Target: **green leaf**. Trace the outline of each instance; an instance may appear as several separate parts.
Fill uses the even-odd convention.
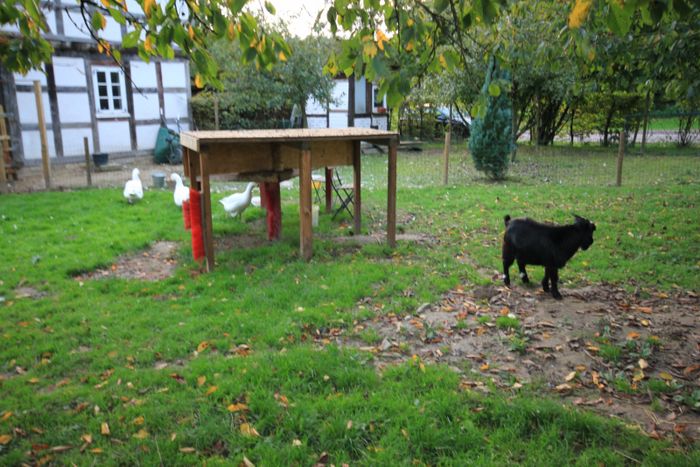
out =
[[[122,13],[117,9],[113,8],[109,8],[109,12],[113,19],[114,18],[120,25],[124,25],[126,24],[126,20]]]
[[[265,7],[268,12],[273,15],[277,14],[276,13],[276,10],[273,4],[268,1],[265,2]]]
[[[138,43],[140,36],[141,31],[137,29],[130,32],[124,35],[122,42],[122,47],[126,48],[130,48],[135,47]]]
[[[489,84],[488,88],[488,92],[490,96],[496,97],[500,96],[501,92],[501,88],[500,87],[497,83],[493,82]]]
[[[441,13],[447,8],[449,4],[449,0],[435,0],[434,4],[434,8],[436,13]]]
[[[105,19],[101,13],[97,11],[94,11],[92,15],[91,22],[91,27],[92,27],[94,31],[98,31],[102,29],[103,27],[103,22]]]

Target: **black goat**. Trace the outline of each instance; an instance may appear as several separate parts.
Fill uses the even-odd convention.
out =
[[[596,229],[595,223],[574,214],[575,220],[573,224],[560,226],[543,224],[527,218],[512,219],[508,214],[504,219],[506,228],[503,245],[502,254],[504,274],[504,283],[510,286],[509,268],[516,260],[522,281],[527,284],[529,280],[525,267],[529,264],[545,266],[545,274],[542,283],[543,290],[547,292],[551,289],[552,296],[556,299],[562,299],[558,289],[558,269],[562,268],[578,249],[587,250],[593,242],[593,233]]]

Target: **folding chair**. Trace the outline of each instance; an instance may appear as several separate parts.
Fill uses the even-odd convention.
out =
[[[332,187],[340,202],[340,206],[336,210],[331,219],[333,219],[345,209],[352,219],[354,216],[353,212],[349,207],[354,204],[354,186],[351,184],[344,184],[337,170],[333,170],[336,176],[332,180]]]
[[[321,194],[325,189],[325,176],[318,174],[312,174],[312,186],[314,190],[316,202],[320,206],[322,203],[322,199]]]

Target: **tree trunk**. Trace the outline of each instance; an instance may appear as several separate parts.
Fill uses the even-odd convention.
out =
[[[644,115],[643,132],[642,136],[641,153],[643,155],[645,150],[647,133],[648,124],[648,120],[650,108],[650,90],[648,90],[646,96],[645,108]]]
[[[574,123],[575,111],[575,107],[573,107],[571,112],[570,123],[569,133],[570,135],[570,145],[573,146],[574,142]]]

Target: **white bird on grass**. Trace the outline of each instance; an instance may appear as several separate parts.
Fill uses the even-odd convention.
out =
[[[127,201],[131,204],[134,202],[143,198],[143,188],[142,183],[139,177],[140,172],[138,168],[134,168],[132,172],[132,178],[125,183],[123,194]]]
[[[182,206],[183,202],[189,200],[189,190],[183,183],[182,179],[178,173],[172,173],[170,179],[176,183],[173,195],[174,201],[177,206]]]
[[[252,194],[252,190],[256,183],[249,182],[244,192],[232,194],[220,200],[220,202],[223,206],[225,211],[232,217],[239,215],[251,204]]]

